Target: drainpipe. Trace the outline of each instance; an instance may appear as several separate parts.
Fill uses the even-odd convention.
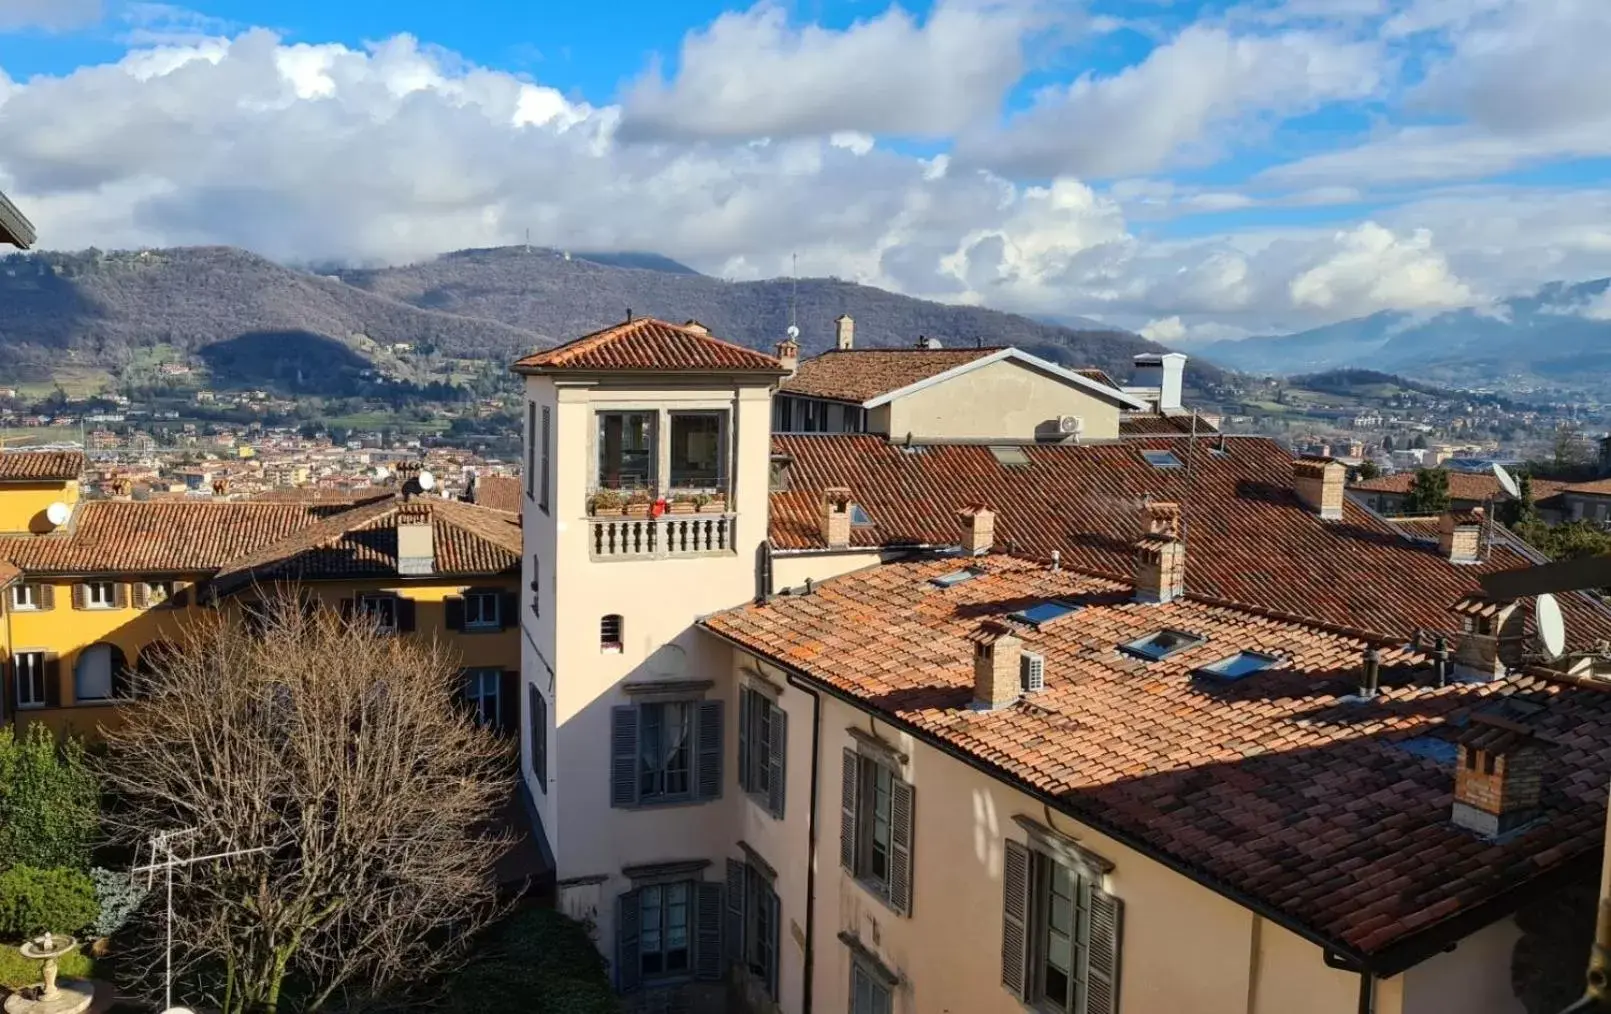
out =
[[[799,679],[795,674],[789,672],[786,676],[789,685],[810,696],[812,700],[812,727],[811,774],[809,787],[807,893],[806,902],[805,942],[803,950],[803,974],[801,1014],[811,1014],[814,982],[814,956],[815,888],[818,853],[817,818],[819,793],[821,698],[818,691]]]
[[[1376,1007],[1375,1000],[1375,979],[1372,973],[1367,970],[1359,971],[1360,979],[1360,985],[1358,1005],[1358,1014],[1375,1014]]]

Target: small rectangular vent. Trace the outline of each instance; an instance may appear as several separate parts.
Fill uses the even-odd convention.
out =
[[[1023,652],[1020,657],[1021,679],[1021,685],[1024,693],[1035,693],[1045,689],[1045,660],[1043,655],[1030,652]]]

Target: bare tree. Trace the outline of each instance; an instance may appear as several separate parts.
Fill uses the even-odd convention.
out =
[[[180,647],[140,678],[121,729],[109,735],[104,777],[118,800],[111,817],[116,838],[132,846],[178,826],[197,829],[184,842],[190,856],[259,847],[263,850],[175,870],[174,961],[194,980],[211,981],[222,1012],[344,1009],[401,993],[456,966],[476,931],[501,913],[492,866],[510,842],[490,821],[513,787],[506,742],[452,706],[455,661],[436,643],[382,633],[361,620],[346,620],[282,592],[258,610],[262,623],[244,626],[218,613],[195,623]]]

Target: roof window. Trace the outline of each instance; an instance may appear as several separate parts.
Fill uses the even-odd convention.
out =
[[[854,527],[872,527],[873,521],[860,504],[852,503],[850,506],[850,524]]]
[[[929,583],[937,587],[948,588],[970,580],[982,573],[978,568],[964,568],[931,578]]]
[[[1182,463],[1171,450],[1142,450],[1142,455],[1149,464],[1158,469],[1178,469],[1182,467]]]
[[[1195,672],[1206,677],[1226,682],[1239,680],[1268,668],[1280,661],[1277,657],[1257,652],[1243,651],[1200,668]]]
[[[1047,600],[1009,614],[1007,618],[1037,627],[1077,611],[1082,607],[1077,604],[1061,600]]]
[[[1019,468],[1027,467],[1032,463],[1026,451],[1021,446],[1007,445],[990,445],[989,451],[998,463],[1004,467]]]
[[[1160,661],[1205,641],[1201,636],[1166,628],[1120,646],[1120,650],[1150,661]]]

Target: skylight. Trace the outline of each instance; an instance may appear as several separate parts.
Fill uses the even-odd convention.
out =
[[[931,578],[930,583],[938,587],[947,588],[970,580],[977,576],[980,572],[972,568],[964,568]]]
[[[850,511],[850,522],[853,527],[869,527],[874,524],[870,517],[859,504],[851,504]]]
[[[1243,651],[1198,669],[1198,673],[1207,677],[1226,682],[1236,681],[1268,668],[1280,660],[1276,657],[1256,652]]]
[[[1142,454],[1145,460],[1154,467],[1160,469],[1178,469],[1182,467],[1182,462],[1169,450],[1142,450]]]
[[[1121,650],[1151,661],[1163,660],[1179,652],[1203,642],[1204,638],[1193,634],[1171,629],[1166,629],[1145,636],[1121,646]]]
[[[1038,627],[1046,623],[1077,611],[1081,608],[1078,604],[1060,600],[1047,600],[1009,614],[1009,618],[1021,622]]]
[[[1008,445],[990,445],[989,450],[998,463],[1006,467],[1027,467],[1032,463],[1023,447]]]

